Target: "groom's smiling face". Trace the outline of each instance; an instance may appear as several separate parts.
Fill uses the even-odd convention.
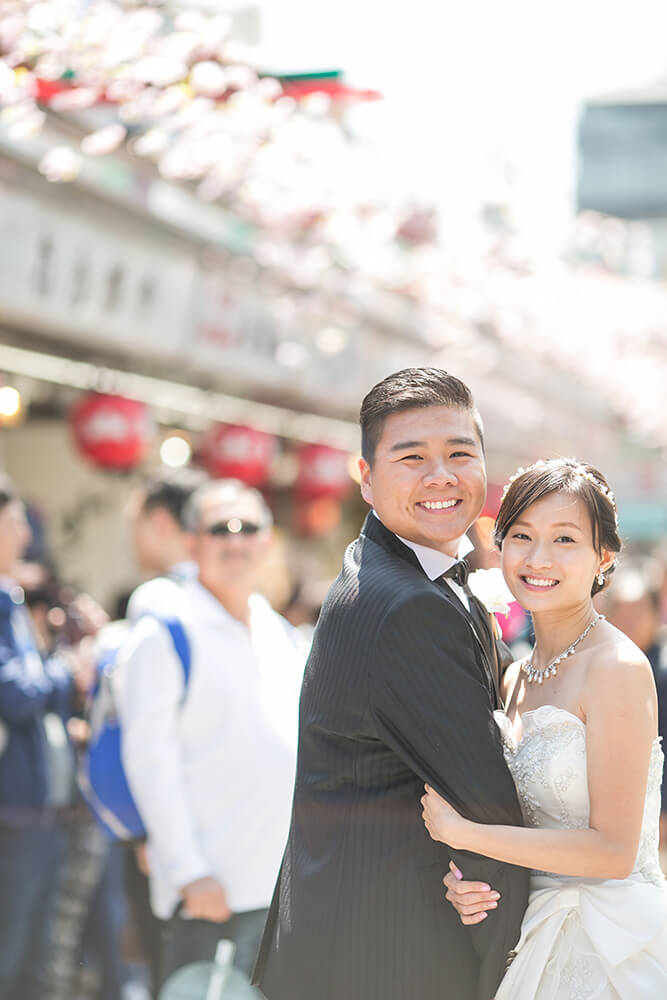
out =
[[[456,556],[460,539],[481,513],[486,495],[486,473],[482,445],[470,410],[435,405],[392,413],[385,421],[371,464],[361,458],[360,463],[362,496],[373,507],[385,526],[394,533],[413,542]]]

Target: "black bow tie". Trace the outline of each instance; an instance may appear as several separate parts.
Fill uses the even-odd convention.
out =
[[[461,559],[455,563],[442,575],[444,579],[450,580],[462,588],[466,588],[470,569],[469,565],[465,559]]]

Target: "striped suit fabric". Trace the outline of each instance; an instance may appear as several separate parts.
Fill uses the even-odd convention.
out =
[[[425,781],[437,789],[468,817],[481,822],[521,824],[521,812],[492,715],[495,705],[488,681],[488,664],[468,614],[449,588],[429,581],[413,552],[371,515],[345,555],[342,571],[329,592],[316,629],[301,696],[299,750],[291,830],[254,977],[269,1000],[491,1000],[504,971],[507,955],[518,939],[528,891],[528,872],[489,859],[454,851],[430,839],[422,822],[420,801]],[[468,878],[487,882],[501,893],[501,905],[476,927],[464,927],[445,897],[442,881],[452,857]]]

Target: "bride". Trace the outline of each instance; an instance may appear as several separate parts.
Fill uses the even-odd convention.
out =
[[[536,643],[529,657],[510,666],[504,678],[505,713],[494,713],[522,806],[525,827],[489,826],[467,820],[428,786],[422,800],[424,821],[433,840],[532,869],[530,898],[520,938],[495,1000],[650,1000],[667,996],[667,885],[658,864],[660,785],[664,758],[657,735],[657,702],[651,667],[639,648],[595,611],[591,598],[606,585],[621,546],[614,497],[600,471],[571,459],[553,459],[522,470],[510,481],[497,519],[496,532],[506,582],[521,605],[532,613]],[[457,894],[448,875],[449,896],[467,924],[478,922],[495,905],[488,887],[459,882]]]

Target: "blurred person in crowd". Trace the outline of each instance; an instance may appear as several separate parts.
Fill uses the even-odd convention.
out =
[[[73,997],[95,996],[99,1000],[120,1000],[125,976],[121,952],[121,934],[125,913],[123,845],[111,841],[98,825],[82,797],[77,794],[75,803],[66,816],[66,846],[57,885],[50,931],[50,949],[48,963],[48,986],[44,992],[44,1000],[69,1000]],[[83,594],[68,602],[68,588],[61,588],[60,594],[66,607],[55,606],[47,617],[48,622],[58,624],[65,635],[80,631],[95,640],[87,645],[88,683],[74,703],[75,715],[69,720],[68,730],[79,752],[84,752],[89,733],[86,715],[89,696],[95,684],[100,644],[115,625],[91,598]]]
[[[127,506],[135,559],[140,568],[150,579],[138,587],[128,596],[122,617],[134,623],[144,614],[179,613],[182,600],[181,584],[197,575],[197,567],[191,557],[189,536],[183,525],[183,511],[191,495],[208,477],[201,471],[189,468],[172,470],[165,468],[155,473],[133,492]],[[133,923],[139,939],[140,948],[147,960],[152,988],[156,992],[160,974],[161,934],[160,922],[153,915],[149,900],[148,865],[144,843],[137,843],[127,858],[127,889],[131,906]]]
[[[657,568],[656,575],[659,579],[658,589],[660,593],[660,620],[663,625],[667,625],[667,537],[662,537],[653,548],[651,559]]]
[[[58,871],[65,845],[64,813],[72,801],[74,785],[74,759],[66,728],[72,702],[72,671],[63,657],[43,654],[24,600],[23,590],[15,581],[15,568],[31,536],[24,505],[11,481],[3,478],[0,482],[0,887],[0,996],[5,1000],[30,1000],[42,995],[48,946],[49,925]],[[72,650],[72,667],[76,664]]]
[[[151,579],[133,592],[127,607],[127,616],[132,622],[145,612],[157,613],[160,607],[169,608],[173,599],[177,605],[180,599],[178,585],[196,575],[196,567],[191,557],[189,537],[183,526],[182,517],[184,508],[193,491],[207,479],[204,473],[193,469],[165,470],[149,479],[131,495],[127,510],[131,523],[134,554],[139,566]]]
[[[85,639],[84,649],[89,645],[89,638],[96,635],[109,619],[103,608],[90,595],[83,593],[77,594],[71,586],[62,584],[50,568],[36,564],[21,563],[18,578],[24,591],[25,604],[29,611],[41,653],[50,654],[61,648],[69,649]],[[31,571],[26,575],[25,569],[29,566]]]
[[[117,593],[112,603],[112,612],[111,617],[114,622],[124,620],[127,616],[129,603],[134,590],[123,590]]]
[[[36,641],[40,652],[48,655],[54,651],[56,643],[56,629],[53,622],[53,617],[55,599],[52,587],[45,583],[31,587],[24,586],[25,604],[30,613]],[[64,621],[64,612],[58,605],[55,610],[57,611],[56,622],[60,620],[62,614]]]
[[[102,1000],[120,1000],[123,974],[120,952],[120,932],[123,915],[122,877],[119,870],[120,854],[97,826],[85,803],[74,793],[71,806],[64,814],[65,846],[61,859],[49,926],[49,943],[43,996],[49,1000],[68,1000],[79,993],[82,981],[101,982],[101,989],[93,991]],[[42,656],[48,656],[79,641],[91,639],[105,630],[109,618],[98,603],[87,594],[77,594],[72,587],[62,584],[49,567],[21,561],[19,574],[25,593],[25,604],[30,612],[36,643]],[[75,747],[86,743],[88,729],[82,715],[88,693],[83,668],[71,704],[72,715],[67,721],[67,730]],[[94,677],[94,645],[86,640],[84,645],[88,685]],[[83,652],[78,662],[83,666]]]
[[[602,606],[608,620],[629,637],[642,651],[650,662],[654,675],[658,696],[659,730],[663,743],[667,746],[667,631],[661,622],[661,598],[662,574],[660,565],[652,561],[623,567],[616,576]],[[667,846],[667,789],[663,773],[661,828],[661,844],[663,851]]]
[[[661,628],[660,603],[661,575],[659,566],[651,559],[624,564],[619,570],[609,589],[600,599],[600,606],[608,618],[636,644],[647,655],[655,672],[659,667],[662,648],[667,637]]]
[[[310,645],[320,612],[322,604],[330,585],[330,581],[314,581],[302,579],[294,583],[290,594],[283,611],[284,616],[298,631],[304,642]]]
[[[236,965],[249,974],[254,961],[289,827],[297,741],[297,706],[304,659],[290,627],[256,591],[271,544],[272,517],[260,493],[233,479],[204,483],[190,498],[183,516],[199,578],[184,582],[180,612],[191,648],[191,672],[186,686],[183,669],[162,623],[148,616],[138,621],[121,653],[118,701],[123,735],[123,760],[130,785],[147,830],[151,899],[156,916],[166,922],[163,941],[163,978],[190,962],[212,959],[221,937],[236,943]]]
[[[121,1000],[123,969],[120,952],[120,933],[124,910],[119,845],[112,845],[96,824],[86,804],[75,793],[71,806],[63,816],[65,839],[49,925],[49,943],[43,1000],[67,1000],[76,995],[88,995],[87,982],[99,1000]],[[43,566],[43,574],[22,575],[22,579],[39,581],[39,585],[25,588],[25,604],[30,610],[37,643],[42,655],[47,656],[80,640],[84,640],[87,684],[82,671],[71,705],[72,715],[67,722],[67,730],[75,746],[84,746],[89,731],[83,717],[89,686],[93,683],[96,642],[91,642],[108,628],[108,615],[88,594],[77,594],[70,586],[61,584],[51,571]]]

